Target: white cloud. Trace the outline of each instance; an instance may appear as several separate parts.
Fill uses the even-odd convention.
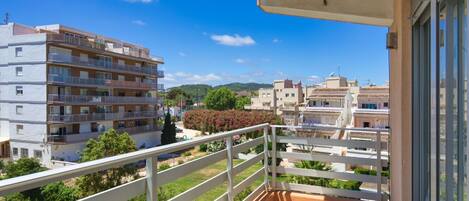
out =
[[[125,0],[126,2],[133,3],[146,3],[144,4],[149,3],[153,2],[153,0],[152,0]],[[157,1],[159,0],[155,0]]]
[[[246,60],[241,58],[238,58],[234,60],[236,63],[243,64],[247,62]]]
[[[178,52],[178,55],[182,57],[188,56],[187,55],[187,54],[183,52]]]
[[[277,43],[281,41],[277,38],[275,38],[271,41],[274,43]]]
[[[309,81],[316,84],[317,83],[318,83],[322,82],[322,78],[320,76],[314,75],[310,75],[312,76],[308,76],[307,79]]]
[[[228,35],[224,34],[226,35],[213,35],[212,34],[211,39],[215,41],[219,44],[229,46],[246,46],[253,45],[256,43],[254,39],[250,36],[240,36],[236,34],[232,36],[233,35]]]
[[[147,23],[141,20],[133,20],[132,23],[140,26],[145,26],[146,24]]]

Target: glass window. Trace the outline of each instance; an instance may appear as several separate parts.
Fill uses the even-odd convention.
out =
[[[23,95],[23,86],[16,86],[16,95]]]
[[[19,136],[20,135],[24,134],[24,126],[22,125],[16,125],[16,132]]]
[[[21,47],[16,47],[15,50],[15,56],[18,57],[22,57],[23,55],[23,48]]]
[[[26,148],[21,148],[21,155],[19,155],[23,158],[25,158],[29,157],[28,149]]]
[[[34,150],[34,158],[42,159],[42,151],[40,150]]]
[[[16,76],[21,77],[19,76],[23,76],[23,67],[16,67]]]
[[[22,115],[23,113],[23,106],[21,105],[17,105],[16,108],[16,114],[18,115]]]
[[[13,156],[18,156],[18,148],[15,147],[13,148],[12,149]]]

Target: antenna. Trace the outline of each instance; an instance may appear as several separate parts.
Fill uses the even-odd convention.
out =
[[[338,65],[338,75],[340,78],[340,65]]]
[[[9,22],[9,14],[10,13],[6,12],[4,18],[4,23],[6,26]]]

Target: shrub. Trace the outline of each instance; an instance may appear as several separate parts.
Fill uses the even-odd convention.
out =
[[[277,117],[271,112],[253,111],[225,110],[227,111],[203,110],[193,110],[185,112],[184,117],[184,128],[199,130],[205,132],[213,133],[232,130],[260,124],[265,123],[278,123],[279,121]]]
[[[182,154],[185,158],[186,157],[191,156],[193,154],[189,151],[185,152]]]
[[[184,161],[183,160],[179,160],[177,161],[178,165],[180,165],[184,164]]]
[[[208,144],[203,143],[205,144],[200,144],[199,146],[199,150],[202,152],[207,152],[208,146]]]
[[[376,170],[372,170],[360,167],[358,167],[354,169],[354,173],[356,174],[360,174],[371,175],[376,176],[377,172]],[[381,175],[386,177],[390,177],[388,176],[390,175],[388,170],[383,170],[385,171],[382,171]]]
[[[163,171],[170,168],[172,167],[170,165],[166,163],[162,163],[159,167],[158,169],[159,171]]]
[[[249,187],[245,189],[235,196],[234,201],[243,201],[246,197],[252,193],[252,191],[251,187]]]
[[[216,152],[223,150],[226,147],[225,142],[221,141],[214,141],[207,144],[207,152],[213,153]]]

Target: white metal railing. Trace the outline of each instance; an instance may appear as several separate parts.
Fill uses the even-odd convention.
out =
[[[126,112],[106,113],[102,113],[80,114],[68,114],[64,115],[56,114],[52,114],[48,115],[48,121],[51,122],[84,122],[89,121],[112,120],[121,120],[128,119],[151,118],[155,118],[159,115],[157,111],[137,111],[135,112]]]
[[[48,82],[54,84],[61,84],[76,85],[93,86],[104,87],[102,86],[109,87],[121,88],[138,89],[146,89],[148,90],[153,89],[157,89],[156,83],[151,81],[142,82],[132,81],[113,80],[109,79],[86,78],[84,78],[73,76],[66,76],[53,74],[49,74],[48,78]]]
[[[137,104],[157,104],[162,103],[155,97],[144,97],[122,96],[90,96],[72,95],[68,95],[48,94],[48,102],[54,102],[70,104],[95,104],[104,103],[109,104],[107,103],[122,104],[128,103]]]
[[[155,66],[148,66],[140,67],[133,65],[128,65],[109,62],[93,58],[87,58],[85,60],[77,56],[67,55],[62,54],[48,53],[48,61],[54,63],[65,64],[78,65],[80,66],[94,68],[108,70],[113,70],[121,72],[137,73],[142,74],[147,74],[156,75],[160,76],[160,73],[156,69],[158,68]]]
[[[381,158],[381,151],[387,148],[381,140],[381,133],[388,130],[378,129],[338,128],[326,127],[312,127],[284,126],[264,124],[258,125],[207,136],[163,146],[134,152],[60,168],[0,181],[0,196],[35,188],[54,182],[68,179],[104,170],[113,167],[121,166],[145,159],[146,163],[146,176],[82,199],[87,201],[92,200],[127,200],[146,193],[147,199],[152,201],[157,200],[157,187],[163,185],[222,160],[227,159],[227,169],[213,177],[172,198],[171,201],[180,201],[193,200],[208,191],[227,182],[227,191],[215,200],[225,200],[232,201],[236,195],[263,177],[263,182],[243,200],[253,200],[265,191],[274,190],[283,190],[322,194],[334,196],[378,200],[385,200],[389,198],[382,193],[381,185],[388,182],[388,178],[380,176],[382,168],[388,166],[387,161]],[[201,144],[219,140],[224,140],[226,144],[226,149],[157,173],[157,159],[159,155],[187,149]],[[331,188],[284,182],[278,182],[277,174],[286,174],[334,179],[352,180],[377,184],[377,191],[335,189]],[[277,143],[299,144],[309,146],[321,145],[346,147],[351,148],[362,147],[376,149],[376,158],[365,158],[298,152],[277,151]],[[374,166],[378,176],[368,175],[360,175],[347,172],[335,172],[296,168],[281,165],[277,167],[277,158],[293,160],[311,160],[329,163],[339,163]],[[277,132],[282,129],[287,132],[299,129],[335,129],[376,132],[377,141],[345,140],[305,137],[294,135],[284,135],[278,136]],[[259,153],[252,158],[234,166],[233,159],[236,155],[259,145],[263,145],[263,152]],[[234,179],[238,173],[263,160],[263,167],[244,180],[235,185]],[[232,140],[234,136],[248,133],[262,130],[262,136],[234,146]],[[269,141],[273,142],[270,151],[268,145]],[[269,166],[269,157],[273,159]]]

